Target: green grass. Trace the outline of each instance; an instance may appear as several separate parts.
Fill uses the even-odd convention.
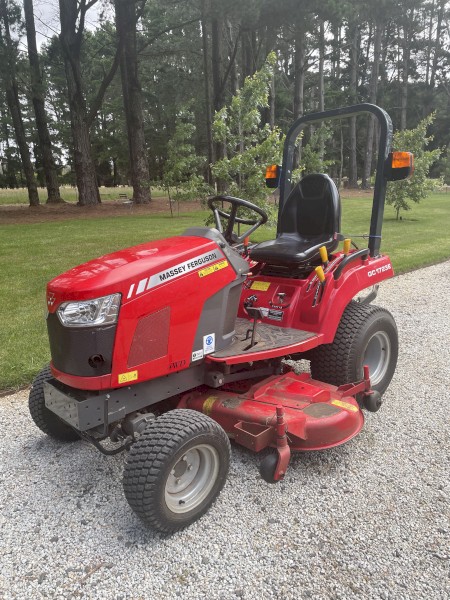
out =
[[[26,224],[0,225],[0,390],[13,389],[29,383],[32,378],[49,359],[49,354],[44,317],[45,309],[45,286],[47,281],[71,267],[102,254],[150,240],[178,234],[188,227],[203,224],[208,213],[202,210],[183,214],[173,219],[168,215],[123,216],[106,218],[78,219],[64,221]],[[447,232],[450,221],[450,194],[435,194],[403,215],[402,221],[396,221],[393,209],[386,206],[382,250],[391,256],[395,271],[399,273],[450,258],[450,237]],[[343,232],[353,234],[368,233],[371,205],[370,198],[343,198]],[[273,230],[266,229],[254,235],[255,242],[273,237]],[[355,239],[362,248],[366,245],[366,241]]]
[[[19,188],[17,189],[0,189],[0,205],[25,204],[29,203],[27,191],[25,188]],[[127,194],[128,199],[132,197],[132,188],[128,186],[122,186],[114,188],[100,187],[100,196],[102,201],[113,200],[119,200],[119,194]],[[78,200],[78,193],[76,187],[65,186],[60,188],[61,197],[67,202],[75,204]],[[164,190],[157,188],[152,188],[152,197],[157,198],[167,195]],[[47,198],[46,190],[42,188],[38,188],[40,203],[45,203]]]

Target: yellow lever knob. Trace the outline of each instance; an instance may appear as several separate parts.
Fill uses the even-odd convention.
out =
[[[346,256],[349,252],[350,251],[351,239],[348,238],[344,240],[343,249],[344,256],[345,254]]]
[[[327,250],[325,246],[321,246],[319,250],[321,259],[323,264],[327,264],[328,262],[328,255]]]
[[[320,282],[323,283],[324,283],[325,279],[325,274],[323,269],[322,266],[317,266],[315,269],[315,271]]]

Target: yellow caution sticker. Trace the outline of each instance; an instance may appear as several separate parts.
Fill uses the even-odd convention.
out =
[[[266,291],[268,290],[270,286],[270,282],[260,281],[254,281],[249,289],[261,291]]]
[[[129,372],[125,373],[123,373],[118,375],[118,383],[120,384],[127,383],[132,381],[136,381],[138,378],[138,372],[137,370]]]
[[[198,273],[199,277],[203,277],[207,276],[227,267],[228,266],[228,262],[227,260],[223,260],[219,262],[202,269],[198,271]]]
[[[351,412],[358,412],[359,408],[353,404],[336,399],[331,400],[331,404],[350,411]]]
[[[218,396],[210,396],[205,400],[203,404],[202,411],[205,415],[209,416],[211,414],[214,403],[218,400]]]

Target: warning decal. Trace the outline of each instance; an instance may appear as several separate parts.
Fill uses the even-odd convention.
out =
[[[250,289],[255,290],[262,291],[266,291],[268,290],[270,286],[270,282],[260,281],[253,281],[252,286],[251,284]]]
[[[227,267],[228,266],[228,262],[227,260],[223,260],[219,262],[207,267],[200,270],[198,272],[199,277],[203,277],[207,276]]]
[[[358,412],[359,408],[353,404],[336,399],[331,400],[331,404],[350,411],[351,412]]]
[[[129,372],[125,373],[123,373],[118,375],[118,383],[121,384],[126,383],[132,381],[136,381],[138,378],[138,372],[137,370]]]
[[[218,400],[218,396],[210,396],[204,401],[202,409],[203,413],[208,416],[211,414],[214,403]]]

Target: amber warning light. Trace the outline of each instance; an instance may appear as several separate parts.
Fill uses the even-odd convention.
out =
[[[392,152],[392,168],[396,169],[397,168],[401,168],[408,167],[413,169],[414,165],[413,154],[408,152]]]
[[[280,166],[275,164],[274,165],[270,165],[266,167],[266,173],[265,177],[266,181],[266,186],[270,188],[277,188],[279,184],[280,174]]]
[[[385,172],[385,176],[388,181],[392,181],[405,179],[411,176],[414,170],[414,158],[412,153],[408,152],[395,151],[390,153],[386,161]]]

